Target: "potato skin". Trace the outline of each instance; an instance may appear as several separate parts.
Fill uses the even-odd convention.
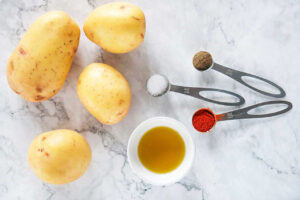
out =
[[[77,179],[84,174],[90,163],[91,159],[91,150],[89,145],[83,136],[76,132],[71,130],[63,129],[46,132],[41,134],[34,139],[29,148],[28,155],[28,159],[30,166],[33,171],[39,178],[48,183],[55,184],[63,184],[71,182]]]
[[[88,65],[80,75],[77,86],[77,93],[80,100],[88,111],[99,121],[104,124],[108,125],[117,123],[125,117],[129,110],[131,102],[131,92],[130,87],[127,81],[119,71],[108,65],[101,63],[93,63]]]
[[[144,39],[145,33],[145,17],[143,12],[140,8],[133,4],[125,2],[116,2],[112,3],[106,4],[94,10],[85,20],[83,28],[86,35],[89,39],[107,51],[114,53],[126,53],[131,51],[138,47],[142,43]]]
[[[9,58],[7,66],[7,79],[11,89],[28,101],[33,102],[38,102],[46,100],[57,94],[63,85],[70,68],[73,58],[78,48],[80,33],[80,29],[74,20],[71,19],[67,14],[62,11],[52,11],[40,16],[31,26],[26,32],[16,48]]]

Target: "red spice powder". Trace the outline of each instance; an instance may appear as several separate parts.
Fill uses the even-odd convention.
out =
[[[208,131],[214,126],[215,122],[215,117],[213,113],[208,110],[204,109],[197,111],[194,115],[192,121],[193,125],[195,129],[201,132],[206,132]]]

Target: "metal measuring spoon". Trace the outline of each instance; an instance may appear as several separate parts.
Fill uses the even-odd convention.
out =
[[[274,83],[268,80],[258,76],[243,72],[226,67],[214,62],[210,53],[204,51],[200,51],[194,55],[193,62],[194,67],[198,70],[201,71],[205,71],[211,69],[215,70],[224,74],[244,85],[255,91],[265,95],[273,97],[280,98],[284,97],[286,94],[284,90],[281,87]],[[250,85],[243,80],[242,77],[248,77],[246,76],[258,79],[267,83],[278,89],[280,93],[270,93],[256,88]]]
[[[257,104],[244,108],[236,110],[221,114],[217,114],[213,113],[210,109],[206,108],[199,109],[199,110],[194,113],[193,118],[193,119],[202,112],[205,111],[210,112],[208,113],[214,116],[215,122],[210,128],[209,131],[214,125],[215,127],[216,122],[230,120],[243,119],[262,118],[275,116],[278,115],[285,113],[292,109],[292,103],[287,101],[267,101],[269,102],[265,102]],[[265,114],[249,114],[248,112],[253,109],[267,105],[274,105],[277,104],[284,104],[288,106],[285,109],[271,113]],[[197,130],[195,126],[193,127]],[[198,130],[198,131],[203,132],[199,130]]]
[[[161,96],[165,94],[169,91],[175,92],[187,95],[206,101],[213,103],[229,106],[237,106],[241,105],[245,103],[245,99],[241,96],[235,93],[229,91],[218,89],[210,88],[188,87],[181,86],[170,84],[169,81],[166,76],[160,75],[161,74],[156,74],[152,76],[147,80],[147,90],[149,94],[155,97]],[[205,97],[199,94],[203,91],[219,92],[231,95],[235,97],[240,101],[237,102],[226,102],[218,101],[211,99]]]

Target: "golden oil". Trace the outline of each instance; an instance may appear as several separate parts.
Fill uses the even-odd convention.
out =
[[[139,142],[138,149],[138,156],[142,164],[149,170],[156,173],[167,173],[177,168],[183,160],[185,155],[185,145],[183,140],[179,133],[171,128],[167,127],[161,127],[156,127],[149,130],[144,134]]]

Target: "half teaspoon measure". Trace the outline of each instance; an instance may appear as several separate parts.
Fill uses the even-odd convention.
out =
[[[243,72],[226,67],[214,62],[210,53],[203,51],[199,51],[201,52],[196,53],[193,58],[193,64],[196,69],[200,71],[205,71],[211,69],[215,70],[226,75],[242,84],[247,87],[255,91],[264,95],[273,97],[277,98],[281,98],[285,96],[286,94],[284,90],[281,87],[274,83],[268,80],[258,76]],[[272,86],[276,88],[279,92],[280,93],[272,93],[265,91],[259,89],[247,83],[243,80],[243,77],[249,77],[257,79],[267,83]]]
[[[179,93],[191,96],[205,101],[217,104],[228,106],[237,106],[241,105],[245,103],[245,99],[241,96],[238,94],[225,90],[210,88],[191,87],[181,86],[175,85],[170,83],[166,76],[158,74],[153,74],[147,81],[147,90],[150,95],[154,97],[158,97],[163,95],[170,91]],[[225,94],[230,95],[236,99],[239,101],[225,102],[227,101],[220,101],[205,97],[200,94],[202,92],[206,92],[221,93]]]
[[[267,101],[269,102],[265,102],[257,104],[244,108],[225,113],[221,114],[216,114],[208,108],[204,108],[200,109],[194,113],[192,120],[194,128],[200,132],[204,133],[208,131],[215,126],[216,122],[221,121],[229,120],[242,119],[246,119],[261,118],[270,117],[282,114],[287,112],[292,109],[292,103],[287,101]],[[287,107],[279,111],[273,112],[274,113],[262,114],[249,114],[249,111],[253,109],[267,105],[275,105],[278,104],[283,104],[287,105]]]

